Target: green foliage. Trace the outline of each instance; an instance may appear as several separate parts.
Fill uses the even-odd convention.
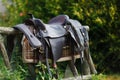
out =
[[[21,71],[15,70],[13,71],[9,70],[5,67],[1,69],[0,72],[0,80],[24,80],[25,76],[24,78],[22,74]]]
[[[98,75],[92,75],[92,80],[106,80],[106,75],[100,74]]]
[[[20,65],[18,66],[19,68],[15,70],[8,70],[4,65],[2,58],[0,56],[0,80],[24,80],[25,79],[25,75],[22,75],[26,73],[26,72]]]
[[[39,18],[45,22],[48,22],[49,19],[60,14],[66,14],[70,16],[70,18],[76,19],[80,21],[83,25],[89,25],[90,27],[90,33],[89,31],[90,39],[90,47],[92,56],[98,71],[103,72],[116,71],[114,72],[120,71],[120,36],[119,38],[120,30],[119,28],[120,24],[120,12],[119,7],[120,1],[118,0],[29,0],[11,0],[10,4],[9,2],[8,4],[9,0],[4,0],[4,2],[6,5],[8,11],[7,12],[5,15],[5,16],[0,17],[1,19],[2,17],[2,23],[0,23],[0,24],[8,26],[13,26],[24,21],[26,19],[27,15],[27,13],[31,13],[35,15],[35,17]]]
[[[36,80],[56,80],[56,79],[51,77],[48,72],[48,70],[46,66],[45,64],[44,66],[44,64],[40,62],[36,65],[37,67],[36,71],[37,75]],[[54,74],[55,74],[55,73],[54,69],[50,68],[51,73]]]
[[[92,80],[120,80],[120,74],[99,74],[97,75],[92,75]]]

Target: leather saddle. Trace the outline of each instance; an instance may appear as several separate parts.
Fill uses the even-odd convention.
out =
[[[41,34],[42,36],[45,40],[47,40],[46,43],[47,41],[51,50],[52,56],[52,57],[55,62],[62,56],[62,52],[63,48],[65,45],[66,37],[65,37],[67,33],[66,28],[65,30],[65,26],[67,19],[68,19],[70,18],[66,15],[60,15],[58,16],[53,18],[47,23],[49,24],[46,24],[39,20],[40,21],[36,24],[39,25],[45,25],[43,26],[39,26],[40,31],[38,31],[37,37],[40,38],[41,38]]]
[[[49,47],[51,51],[53,60],[56,62],[62,55],[62,50],[64,45],[65,46],[66,37],[64,37],[68,34],[66,33],[70,33],[71,37],[74,39],[74,43],[75,41],[77,45],[78,43],[78,46],[84,46],[84,42],[85,38],[83,37],[85,32],[83,32],[83,28],[81,24],[76,20],[68,19],[70,18],[66,15],[61,15],[57,16],[51,19],[48,23],[49,24],[45,24],[42,20],[32,17],[31,19],[26,20],[24,24],[17,25],[13,28],[16,28],[23,32],[26,35],[31,46],[35,48],[41,47],[44,44],[41,42],[41,38],[45,38],[43,39],[46,40],[47,44]],[[35,35],[30,31],[29,31],[27,26],[33,26],[35,29],[36,30]],[[75,36],[78,36],[79,40],[77,40]],[[81,29],[82,31],[82,32],[80,31]],[[70,27],[71,26],[73,27]],[[82,45],[79,45],[80,44]]]
[[[64,27],[65,22],[66,24],[67,19],[68,19],[70,18],[66,15],[59,15],[59,16],[52,18],[48,23],[48,24],[43,23],[40,19],[35,20],[35,23],[37,27],[38,27],[40,31],[38,31],[42,33],[42,35],[43,37],[56,38],[64,36],[66,33],[66,29]],[[37,34],[40,35],[41,35],[41,34]]]

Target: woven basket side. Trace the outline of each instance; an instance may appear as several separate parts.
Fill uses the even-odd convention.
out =
[[[33,49],[30,45],[26,37],[24,36],[23,35],[22,44],[22,58],[24,63],[37,63],[38,61],[38,55],[37,57],[36,53],[33,52]]]

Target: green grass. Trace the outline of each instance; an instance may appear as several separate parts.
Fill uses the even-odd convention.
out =
[[[105,80],[106,76],[107,75],[100,74],[98,75],[92,75],[92,80]]]
[[[106,76],[106,80],[120,80],[120,74],[110,74]]]
[[[113,74],[102,74],[96,75],[92,75],[92,80],[120,80],[120,74],[115,73]]]

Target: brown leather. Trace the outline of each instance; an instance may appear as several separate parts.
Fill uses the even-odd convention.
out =
[[[70,18],[66,15],[59,15],[55,17],[50,20],[49,20],[48,24],[58,24],[63,25],[67,19],[68,19]]]
[[[42,44],[36,37],[30,30],[27,25],[23,24],[19,24],[15,26],[14,29],[17,29],[24,33],[27,38],[29,41],[30,45],[34,48],[38,48],[42,46]]]

